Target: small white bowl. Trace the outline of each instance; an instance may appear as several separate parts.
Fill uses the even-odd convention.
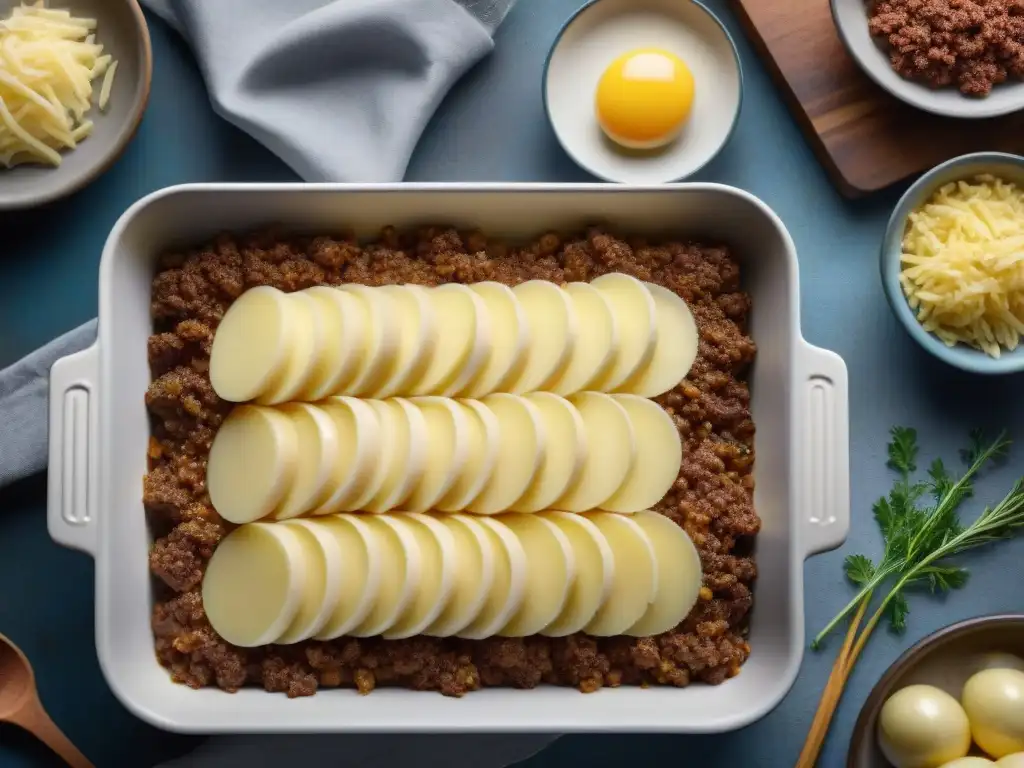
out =
[[[1024,81],[1012,79],[994,86],[988,96],[979,98],[962,94],[955,85],[934,89],[923,83],[906,79],[893,70],[885,40],[873,38],[869,33],[867,6],[864,0],[831,0],[831,10],[838,34],[851,56],[868,77],[899,100],[919,109],[933,114],[964,119],[983,119],[1009,114],[1024,109]]]
[[[715,157],[731,136],[739,115],[742,96],[742,73],[735,43],[721,22],[705,7],[694,0],[594,0],[575,13],[561,29],[546,60],[543,78],[543,100],[548,119],[561,146],[578,165],[606,181],[636,184],[664,183],[682,180],[694,174]],[[658,150],[642,151],[622,149],[606,137],[596,119],[594,101],[600,76],[614,59],[631,50],[649,47],[662,48],[679,56],[691,69],[696,86],[692,111],[681,135],[669,145]]]

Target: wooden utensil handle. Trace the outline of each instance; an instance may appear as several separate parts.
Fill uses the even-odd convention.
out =
[[[30,700],[10,721],[31,733],[48,746],[66,762],[72,768],[95,768],[92,764],[50,718],[37,700]]]

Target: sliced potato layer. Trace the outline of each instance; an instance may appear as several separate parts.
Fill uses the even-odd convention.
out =
[[[470,284],[368,286],[355,284],[313,287],[287,294],[264,285],[248,290],[231,305],[215,334],[210,363],[211,381],[216,392],[227,401],[275,404],[296,400],[315,401],[334,395],[373,397],[440,395],[481,398],[494,393],[552,392],[566,396],[582,391],[617,392],[654,397],[681,383],[698,353],[697,325],[685,301],[669,289],[620,273],[608,273],[589,283],[560,284],[534,279],[511,288],[493,281]]]
[[[629,516],[606,512],[574,513],[551,511],[532,514],[510,513],[487,517],[458,514],[387,513],[378,515],[336,514],[301,520],[243,525],[227,536],[212,557],[202,591],[213,629],[235,645],[290,644],[311,638],[326,640],[347,636],[398,639],[421,635],[478,639],[497,636],[518,637],[540,634],[557,638],[582,631],[595,636],[647,636],[668,631],[684,620],[697,600],[702,580],[700,557],[685,531],[668,518],[648,510]]]
[[[292,403],[275,407],[241,406],[229,415],[212,443],[207,480],[213,504],[229,522],[249,522],[269,516],[279,520],[347,511],[471,512],[482,516],[510,511],[530,513],[551,509],[578,512],[600,509],[626,514],[653,507],[670,491],[679,474],[683,447],[673,418],[654,402],[634,395],[585,392],[566,398],[538,391],[527,395],[493,394],[478,402],[433,396],[379,400],[333,397],[317,403]]]

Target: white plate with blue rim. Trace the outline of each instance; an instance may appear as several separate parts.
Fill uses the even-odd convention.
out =
[[[543,100],[549,123],[566,153],[585,170],[607,181],[636,184],[666,183],[686,179],[708,164],[729,141],[739,117],[743,87],[742,71],[734,41],[718,17],[696,0],[593,0],[574,14],[560,30],[546,60],[543,76]]]

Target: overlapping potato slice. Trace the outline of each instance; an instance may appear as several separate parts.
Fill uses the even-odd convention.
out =
[[[379,491],[378,479],[383,480],[383,476],[377,472],[383,447],[382,431],[377,413],[368,402],[360,399],[341,396],[327,399],[313,407],[319,408],[333,420],[338,433],[338,447],[335,462],[330,471],[328,482],[328,492],[319,507],[310,512],[314,515],[330,514],[335,512],[359,510]]]
[[[634,467],[636,454],[636,439],[632,425],[624,408],[609,395],[600,393],[586,392],[573,395],[568,401],[579,411],[584,424],[588,452],[581,472],[575,482],[554,504],[554,508],[574,512],[580,512],[598,508],[620,488]]]
[[[462,406],[453,399],[434,396],[411,398],[408,402],[421,413],[425,427],[426,445],[423,473],[413,487],[409,497],[401,504],[403,511],[422,512],[432,509],[465,471],[469,448],[470,416]]]
[[[699,340],[696,323],[685,301],[672,291],[653,283],[644,283],[654,302],[657,337],[653,353],[648,363],[637,370],[631,377],[618,387],[618,391],[650,398],[660,395],[677,386],[688,374],[698,353]]]
[[[500,426],[497,418],[492,411],[480,402],[475,400],[461,400],[456,402],[465,411],[467,427],[467,459],[460,472],[449,490],[435,505],[437,510],[448,512],[462,511],[471,506],[473,502],[490,479],[496,467],[500,443]]]
[[[382,635],[387,639],[399,639],[414,636],[421,633],[430,626],[447,606],[452,594],[455,573],[461,553],[456,546],[456,539],[448,528],[431,516],[418,513],[399,513],[388,517],[388,522],[396,527],[405,527],[417,543],[420,554],[420,573],[414,588],[413,598],[399,617]]]
[[[457,636],[467,639],[480,639],[494,636],[505,626],[519,610],[527,596],[527,576],[529,565],[523,545],[510,529],[493,518],[474,518],[485,532],[494,561],[495,569],[493,585],[477,614],[468,625],[457,632]]]
[[[292,421],[283,413],[275,409],[252,406],[241,406],[234,409],[222,423],[212,444],[207,464],[206,483],[213,507],[225,520],[238,524],[254,521],[269,515],[292,486],[299,458],[298,440]]]
[[[383,573],[390,553],[384,550],[389,545],[382,533],[370,522],[357,515],[330,515],[310,522],[335,539],[340,552],[339,585],[339,594],[331,615],[314,638],[321,640],[331,640],[351,632],[366,620],[370,613],[379,602],[390,598],[381,598],[382,584],[385,580]],[[396,578],[393,571],[389,575]]]
[[[295,617],[284,632],[274,642],[282,644],[294,643],[316,635],[329,621],[337,606],[341,589],[342,553],[337,539],[321,526],[302,520],[289,520],[282,524],[298,536],[307,571],[306,582]]]
[[[419,541],[406,524],[396,523],[394,515],[362,516],[363,521],[377,541],[381,558],[380,582],[377,596],[364,620],[347,633],[356,637],[367,637],[384,634],[396,624],[415,599],[417,587],[422,574],[422,555]]]
[[[287,296],[291,309],[293,328],[285,362],[261,394],[255,398],[259,404],[278,404],[300,399],[309,382],[319,375],[319,362],[323,359],[324,349],[327,339],[322,327],[322,319],[315,300],[306,294],[298,293]],[[261,340],[254,340],[258,345]]]
[[[379,471],[380,485],[373,497],[363,505],[363,510],[370,512],[385,512],[396,508],[406,500],[422,476],[426,464],[428,439],[423,414],[408,401],[400,398],[368,401],[377,413],[381,427],[382,446]],[[377,477],[372,482],[377,483]]]
[[[365,328],[364,356],[358,362],[352,378],[339,394],[366,397],[379,390],[387,377],[389,366],[398,353],[400,344],[397,302],[388,292],[362,285],[344,284],[333,288],[351,295],[360,303],[367,317]]]
[[[468,506],[468,510],[481,515],[494,514],[511,509],[529,489],[538,470],[544,462],[547,449],[547,436],[539,409],[530,401],[522,397],[506,394],[492,394],[481,401],[483,406],[490,410],[498,421],[499,441],[497,467],[479,494]]]
[[[434,305],[426,288],[415,285],[391,285],[378,288],[392,299],[393,315],[385,320],[394,325],[398,341],[396,351],[391,360],[387,361],[387,368],[383,379],[372,394],[374,398],[384,398],[389,396],[406,394],[411,384],[421,379],[439,343]]]
[[[542,629],[539,633],[549,636],[564,636],[580,631],[592,621],[609,596],[616,575],[614,554],[605,537],[597,526],[584,516],[560,511],[552,511],[545,516],[559,528],[568,540],[573,551],[576,567],[576,576],[565,603],[557,618]]]
[[[577,409],[567,400],[551,393],[536,392],[524,396],[538,411],[546,438],[547,447],[541,464],[528,489],[511,507],[512,511],[523,512],[534,512],[550,508],[579,478],[585,464],[589,451],[586,428],[582,417]]]
[[[682,445],[679,432],[671,416],[655,402],[635,395],[616,394],[611,396],[624,410],[635,434],[636,458],[624,481],[613,495],[597,505],[602,509],[615,512],[633,512],[654,506],[671,489],[679,474],[682,460]]]
[[[494,392],[502,392],[506,382],[516,377],[525,363],[527,346],[530,338],[526,315],[517,297],[509,287],[495,281],[486,281],[469,285],[471,289],[478,294],[483,301],[490,322],[491,340],[485,361],[459,394],[467,398],[478,398]]]
[[[308,564],[298,534],[284,525],[269,523],[256,523],[239,527],[222,540],[209,561],[202,583],[203,607],[214,629],[227,642],[240,647],[253,647],[272,643],[288,629],[300,609],[308,581]]]
[[[620,348],[617,318],[608,300],[602,292],[588,283],[575,282],[567,284],[564,288],[573,308],[580,330],[566,367],[547,387],[553,392],[564,396],[592,388],[592,384],[602,378],[615,362]]]
[[[370,353],[371,336],[369,330],[370,312],[367,304],[350,293],[326,286],[317,286],[305,290],[317,303],[325,338],[323,353],[325,358],[320,378],[309,383],[308,399],[314,401],[343,391],[353,379],[362,362]]]
[[[595,615],[585,626],[583,632],[597,636],[610,636],[623,634],[646,614],[649,605],[655,601],[658,584],[658,561],[650,538],[643,528],[628,516],[604,512],[586,513],[587,519],[594,523],[606,540],[613,554],[615,565],[615,575],[607,598]]]
[[[246,291],[231,304],[218,326],[211,349],[210,370],[211,383],[218,396],[232,402],[244,402],[261,395],[283,368],[288,358],[295,333],[291,302],[283,292],[268,286],[260,286]]]
[[[649,636],[669,631],[685,619],[697,601],[702,582],[702,568],[698,552],[686,532],[669,518],[651,511],[645,510],[630,518],[646,533],[652,546],[657,564],[657,584],[655,597],[642,617],[622,633],[634,636]]]
[[[539,633],[560,616],[576,578],[575,556],[570,541],[559,527],[542,515],[509,513],[501,516],[497,521],[511,530],[523,547],[527,563],[525,599],[519,609],[497,633],[502,636],[521,637]]]
[[[422,633],[430,636],[447,637],[459,633],[483,612],[485,604],[494,587],[497,568],[496,563],[502,555],[497,549],[496,537],[492,537],[485,526],[472,516],[460,514],[449,514],[437,516],[437,521],[450,531],[454,540],[456,555],[453,567],[453,584],[450,599],[432,623]]]
[[[589,384],[594,390],[606,392],[615,390],[637,371],[645,367],[652,358],[659,335],[654,300],[644,283],[623,273],[610,273],[594,279],[590,285],[600,291],[610,306],[615,319],[619,345],[609,368]]]
[[[451,283],[431,289],[429,294],[436,320],[436,344],[422,375],[415,381],[409,383],[409,392],[420,395],[453,395],[461,390],[476,374],[487,360],[491,339],[490,316],[481,297],[466,285]]]
[[[567,365],[572,354],[580,328],[573,306],[567,294],[557,284],[542,280],[531,280],[515,286],[512,290],[526,317],[529,339],[522,368],[514,377],[505,382],[505,387],[511,393],[523,393],[542,390],[559,376]]]
[[[331,492],[329,481],[337,462],[340,449],[340,436],[335,421],[321,409],[306,403],[289,403],[280,407],[279,411],[289,419],[296,435],[297,454],[296,469],[289,488],[272,515],[273,519],[284,520],[296,517],[317,508],[327,499]]]

